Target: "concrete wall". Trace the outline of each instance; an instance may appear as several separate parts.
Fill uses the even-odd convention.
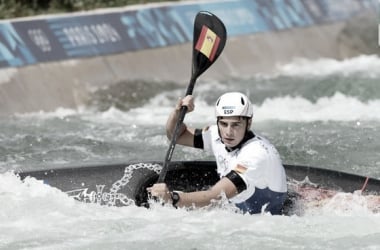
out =
[[[190,76],[191,54],[191,43],[180,44],[180,45],[135,51],[117,54],[36,64],[17,68],[6,68],[0,69],[0,115],[5,115],[43,110],[48,111],[54,110],[58,107],[74,108],[86,102],[90,92],[96,88],[103,87],[122,81],[130,82],[134,80],[161,81],[173,81],[183,86],[187,84]],[[257,33],[249,35],[235,36],[229,38],[224,51],[216,63],[200,77],[200,80],[221,79],[238,76],[248,77],[260,72],[271,72],[277,63],[285,63],[296,57],[301,57],[313,59],[324,57],[340,59],[359,55],[365,53],[378,53],[377,47],[372,44],[371,38],[358,37],[354,34],[364,34],[366,30],[371,33],[376,32],[377,22],[377,15],[371,11],[348,21],[333,22],[317,26],[287,29],[281,31]],[[377,44],[377,39],[372,42]]]

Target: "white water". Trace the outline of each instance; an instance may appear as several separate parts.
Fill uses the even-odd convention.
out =
[[[262,106],[257,107],[256,118],[260,121],[274,118],[279,120],[308,122],[315,121],[354,121],[373,120],[380,121],[380,100],[369,101],[364,103],[356,98],[346,96],[340,93],[336,93],[333,97],[323,97],[319,99],[314,103],[302,97],[290,97],[290,96],[265,100]]]
[[[266,214],[252,216],[233,213],[229,207],[189,211],[156,205],[150,209],[131,207],[116,208],[76,202],[57,189],[49,187],[34,179],[28,179],[23,183],[11,173],[0,175],[0,198],[2,202],[0,216],[0,249],[258,249],[378,249],[380,245],[380,214],[374,214],[367,209],[365,200],[360,196],[348,194],[334,200],[315,211],[311,210],[303,216],[273,216]]]
[[[380,76],[380,59],[378,55],[363,55],[354,58],[350,58],[343,60],[339,60],[328,58],[323,58],[316,60],[311,60],[302,58],[298,58],[294,60],[290,63],[283,65],[277,65],[277,72],[269,77],[272,77],[280,75],[310,77],[323,76],[327,76],[337,74],[348,76],[360,74],[368,77],[375,78]]]
[[[287,96],[275,98],[268,98],[260,105],[254,105],[254,118],[256,122],[263,122],[269,120],[294,121],[304,122],[321,121],[380,121],[380,99],[370,100],[365,102],[353,97],[337,92],[331,97],[321,97],[315,103],[302,97],[295,97]],[[56,117],[62,119],[75,115],[81,115],[83,119],[99,123],[129,124],[133,127],[139,125],[164,125],[168,115],[171,111],[174,103],[167,98],[167,93],[163,93],[150,100],[146,105],[125,112],[112,107],[108,110],[104,112],[96,112],[89,110],[76,110],[60,108],[53,112],[42,112],[17,115],[20,117],[28,117],[42,119],[52,118]],[[186,115],[186,122],[200,124],[200,121],[205,124],[214,122],[214,117],[209,114],[214,114],[214,106],[206,103],[202,100],[196,99],[196,112]]]

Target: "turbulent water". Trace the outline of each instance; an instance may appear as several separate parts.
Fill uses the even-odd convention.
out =
[[[76,110],[60,108],[53,112],[40,112],[14,115],[0,118],[0,249],[380,249],[380,214],[371,212],[367,207],[366,201],[358,194],[342,194],[321,207],[305,212],[303,216],[276,216],[266,215],[248,216],[232,212],[230,207],[189,211],[156,205],[151,209],[132,207],[116,208],[76,202],[60,191],[33,179],[22,182],[10,171],[19,169],[54,168],[64,165],[79,165],[85,163],[163,160],[168,146],[164,131],[166,118],[185,89],[172,83],[135,82],[131,90],[131,83],[120,83],[108,89],[95,92],[90,104]],[[218,96],[227,91],[240,91],[248,94],[254,104],[254,117],[253,130],[269,139],[279,150],[284,163],[315,166],[380,178],[380,144],[378,137],[380,130],[380,58],[376,55],[359,57],[343,61],[324,59],[312,61],[299,59],[278,67],[273,74],[260,74],[248,79],[239,78],[216,82],[198,81],[194,91],[196,110],[185,117],[187,125],[201,127],[215,122],[213,115],[213,104]],[[212,156],[197,150],[177,146],[173,158],[183,160],[213,159]]]

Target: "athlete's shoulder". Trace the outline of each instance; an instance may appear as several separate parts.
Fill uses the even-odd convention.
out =
[[[273,151],[273,149],[275,150],[274,146],[271,143],[271,142],[264,137],[259,135],[255,135],[255,137],[254,137],[248,141],[247,142],[245,145],[243,145],[242,149],[250,151],[254,151],[257,153],[269,153]]]
[[[213,137],[211,138],[215,139],[219,137],[218,129],[216,125],[210,125],[212,126],[208,126],[203,129],[203,133],[208,133]]]
[[[255,134],[253,138],[249,139],[243,146],[244,147],[262,147],[263,145],[270,144],[270,142],[265,138],[259,135]]]

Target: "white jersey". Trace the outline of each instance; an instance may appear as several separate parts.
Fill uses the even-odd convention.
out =
[[[232,202],[237,203],[243,202],[250,198],[255,192],[255,188],[263,189],[268,188],[273,191],[283,193],[287,192],[286,174],[278,152],[275,148],[269,141],[262,137],[257,135],[243,144],[241,147],[230,152],[227,151],[219,135],[217,126],[213,125],[208,130],[203,131],[202,135],[204,150],[211,151],[215,156],[217,164],[217,171],[221,178],[225,176],[234,169],[243,179],[248,189],[246,189],[231,199]]]

